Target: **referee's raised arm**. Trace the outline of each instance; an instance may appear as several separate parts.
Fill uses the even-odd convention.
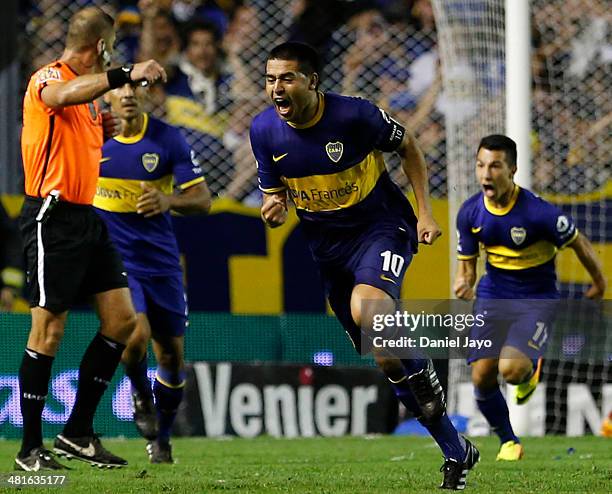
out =
[[[166,82],[166,71],[154,60],[150,60],[133,65],[128,64],[99,73],[81,75],[70,81],[50,85],[41,90],[41,98],[46,105],[51,108],[58,108],[90,102],[96,99],[111,89],[120,87],[126,83],[134,83],[153,84],[159,82]]]
[[[40,96],[44,104],[51,109],[91,102],[111,89],[120,87],[127,83],[153,84],[157,82],[166,82],[166,72],[154,59],[132,65],[130,64],[110,69],[115,39],[115,32],[112,18],[101,10],[94,8],[86,8],[77,12],[70,21],[64,51],[58,62],[66,64],[76,77],[67,81],[51,77],[40,87]],[[48,75],[54,76],[52,70]]]
[[[115,40],[115,34],[112,18],[99,9],[93,8],[86,8],[79,11],[71,18],[64,51],[59,61],[67,64],[77,77],[67,81],[58,81],[54,84],[44,85],[40,90],[40,97],[45,105],[53,109],[90,102],[95,100],[109,90],[119,87],[127,83],[153,84],[157,82],[166,82],[167,78],[165,71],[155,60],[149,60],[133,65],[129,64],[111,69],[112,53]]]

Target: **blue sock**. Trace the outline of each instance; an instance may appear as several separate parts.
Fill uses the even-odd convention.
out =
[[[425,423],[419,421],[429,432],[439,446],[445,458],[452,458],[460,462],[464,462],[466,455],[466,449],[465,440],[460,436],[448,417],[445,412],[440,418],[432,423]],[[417,417],[421,415],[421,410],[408,386],[406,378],[398,383],[392,383],[392,386],[398,399]]]
[[[147,364],[147,357],[146,353],[142,360],[134,365],[126,364],[125,367],[125,372],[130,380],[132,391],[137,393],[144,398],[152,398],[152,391],[151,382],[147,374],[148,369]]]
[[[499,438],[502,444],[509,441],[520,442],[518,438],[514,433],[510,422],[508,407],[506,401],[501,392],[498,385],[494,390],[482,391],[475,387],[475,394],[477,406]]]
[[[159,432],[157,441],[161,443],[165,443],[169,442],[172,428],[178,407],[182,399],[185,380],[185,371],[173,372],[158,367],[155,382],[154,380],[153,390],[159,425]]]

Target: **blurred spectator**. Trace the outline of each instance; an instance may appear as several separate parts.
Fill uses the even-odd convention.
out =
[[[229,102],[229,75],[222,73],[221,46],[221,39],[218,31],[212,24],[201,22],[194,22],[186,30],[184,48],[178,60],[177,70],[166,86],[166,92],[170,95],[184,96],[195,100],[202,105],[206,114],[211,115],[223,108],[226,108]]]
[[[124,7],[118,14],[115,20],[116,24],[116,44],[114,52],[114,57],[117,62],[122,64],[127,63],[135,63],[139,49],[141,33],[141,15],[136,7]]]
[[[344,29],[348,29],[349,33],[336,33],[336,37],[340,36],[344,39],[350,39],[354,40],[344,54],[342,66],[343,72],[342,92],[361,96],[368,99],[378,100],[380,90],[377,80],[382,71],[385,56],[388,62],[390,57],[386,54],[390,52],[392,48],[390,42],[389,27],[379,10],[370,9],[350,18]]]
[[[339,0],[293,0],[291,3],[291,9],[293,21],[290,26],[288,40],[306,43],[311,45],[320,53],[326,53],[329,48],[329,44],[332,34],[339,26],[343,20],[343,16],[344,4]]]
[[[266,33],[269,37],[270,32],[265,33],[257,11],[257,7],[244,5],[237,8],[233,15],[227,32],[223,41],[223,47],[227,56],[227,66],[232,75],[232,94],[237,98],[243,98],[247,96],[259,96],[263,90],[264,80],[261,67],[265,65],[267,50],[261,46],[260,41]],[[269,43],[274,46],[276,41]]]
[[[161,64],[171,77],[173,73],[173,69],[178,63],[181,48],[180,39],[175,22],[168,10],[163,9],[156,0],[139,0],[138,4],[142,23],[142,27],[140,39],[140,45],[137,58],[139,60],[155,59]]]
[[[187,28],[184,37],[184,46],[173,75],[166,85],[167,98],[166,103],[168,121],[175,125],[193,128],[220,138],[225,128],[230,101],[230,76],[222,71],[223,66],[221,57],[220,36],[214,25],[196,20]]]
[[[172,13],[179,23],[184,24],[194,21],[205,21],[213,24],[219,33],[223,35],[227,30],[231,13],[235,10],[239,2],[236,0],[174,0],[172,3]]]
[[[225,192],[225,196],[243,202],[248,205],[257,206],[261,205],[261,194],[257,185],[255,159],[250,146],[249,129],[252,117],[257,114],[269,103],[262,90],[260,97],[238,99],[234,103],[228,128],[223,139],[225,147],[232,152],[233,169],[231,175],[231,180]]]
[[[23,286],[22,255],[21,240],[17,229],[15,220],[9,217],[0,199],[0,311],[9,311],[13,309],[15,301]]]

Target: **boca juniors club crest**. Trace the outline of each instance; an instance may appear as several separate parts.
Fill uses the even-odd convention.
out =
[[[142,155],[142,163],[145,169],[150,173],[154,171],[158,167],[160,156],[156,153],[146,153]]]
[[[343,144],[340,142],[330,142],[325,145],[326,152],[328,156],[334,163],[338,163],[342,156],[343,152]]]
[[[510,232],[512,240],[517,246],[522,244],[525,241],[526,237],[526,232],[525,228],[519,227],[512,227]]]

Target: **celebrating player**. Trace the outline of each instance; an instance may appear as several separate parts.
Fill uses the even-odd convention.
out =
[[[286,221],[288,193],[295,205],[314,258],[322,274],[330,304],[358,351],[361,347],[361,327],[370,328],[371,317],[362,311],[362,301],[377,300],[385,304],[399,297],[403,277],[419,242],[431,245],[441,233],[431,213],[426,165],[415,139],[404,127],[368,101],[319,91],[318,54],[308,45],[290,42],[275,47],[269,55],[266,68],[266,91],[273,105],[254,118],[250,131],[251,143],[257,162],[260,187],[264,193],[261,216],[270,227],[280,226]],[[446,415],[444,394],[431,362],[425,359],[399,359],[375,354],[377,363],[390,381],[398,397],[429,431],[440,446],[445,458],[443,488],[464,489],[467,471],[478,461],[479,453],[473,445],[459,435]],[[382,155],[385,151],[397,151],[403,159],[403,169],[412,184],[419,210],[418,221],[406,197],[389,178]],[[385,262],[390,255],[395,262]]]
[[[99,9],[91,7],[77,12],[69,22],[66,46],[61,58],[37,71],[30,80],[23,104],[22,152],[25,175],[25,202],[19,219],[27,263],[27,281],[30,298],[32,325],[19,373],[21,411],[23,418],[23,441],[15,463],[17,469],[29,471],[63,468],[43,446],[41,418],[50,379],[52,363],[62,338],[68,310],[78,297],[93,295],[101,326],[85,353],[79,369],[79,378],[75,404],[62,433],[57,436],[53,447],[56,453],[104,467],[119,467],[128,463],[104,449],[93,429],[93,419],[97,406],[115,371],[136,320],[121,259],[111,243],[105,226],[91,206],[96,188],[104,129],[111,132],[114,126],[113,119],[104,120],[94,100],[103,94],[130,81],[145,80],[150,83],[167,79],[164,70],[154,60],[104,71],[110,63],[115,36],[112,18]]]
[[[474,329],[471,338],[488,339],[497,343],[495,358],[490,355],[483,358],[476,354],[469,355],[477,405],[502,442],[497,460],[518,461],[523,455],[523,447],[511,427],[507,404],[500,390],[497,378],[499,372],[508,383],[516,385],[516,401],[520,404],[526,403],[535,390],[540,377],[542,361],[554,312],[554,304],[544,301],[535,304],[527,299],[556,299],[560,296],[556,288],[555,257],[558,249],[568,246],[574,250],[578,258],[593,279],[593,284],[585,295],[589,298],[602,298],[607,285],[601,266],[591,244],[576,228],[572,219],[554,206],[515,184],[513,178],[517,168],[517,151],[515,142],[504,135],[491,135],[482,139],[478,148],[476,164],[476,175],[482,190],[463,204],[457,216],[458,248],[458,264],[454,287],[457,298],[468,300],[473,298],[476,279],[476,265],[480,242],[487,253],[486,273],[477,286],[475,311],[489,314],[491,319],[507,319],[511,310],[512,316],[505,338],[499,336],[500,324],[492,323]],[[511,302],[489,302],[493,299],[521,299]]]
[[[121,133],[104,144],[100,175],[94,205],[107,224],[111,238],[121,253],[128,275],[128,281],[137,314],[136,328],[129,340],[123,356],[126,372],[131,381],[136,425],[142,435],[149,440],[146,450],[152,463],[173,463],[169,434],[182,397],[185,378],[183,363],[184,334],[187,324],[187,307],[178,250],[171,223],[170,211],[185,214],[208,213],[211,199],[199,164],[192,158],[190,150],[179,130],[143,113],[142,106],[147,89],[126,84],[104,96],[121,120]],[[155,396],[156,420],[150,383],[147,374],[147,346],[151,335],[158,365],[153,390]],[[179,193],[173,194],[173,182]]]

